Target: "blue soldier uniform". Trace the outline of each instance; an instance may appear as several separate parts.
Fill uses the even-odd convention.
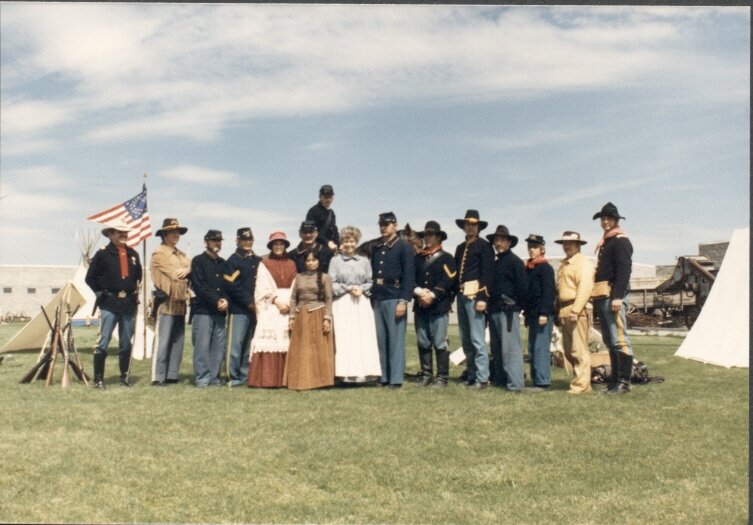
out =
[[[489,361],[485,335],[486,316],[484,312],[476,311],[476,306],[479,301],[487,302],[489,298],[489,288],[492,278],[494,256],[492,247],[485,239],[475,237],[458,245],[455,254],[455,261],[458,268],[458,293],[457,297],[458,321],[463,348],[467,364],[467,384],[475,388],[484,388],[489,383]],[[467,210],[465,219],[457,219],[456,224],[463,230],[466,222],[479,225],[479,232],[489,224],[485,221],[481,221],[477,210]]]
[[[531,376],[534,387],[547,388],[551,385],[551,336],[553,328],[554,311],[556,296],[556,287],[554,270],[544,257],[526,263],[528,283],[528,300],[525,307],[525,323],[528,327],[528,348],[530,360]],[[545,242],[542,236],[532,234],[525,240],[530,244],[537,244],[544,246]],[[547,316],[547,323],[543,326],[539,325],[539,316]]]
[[[305,262],[306,252],[310,249],[318,254],[321,269],[322,273],[327,273],[329,268],[329,264],[334,254],[327,246],[317,241],[312,248],[307,248],[301,243],[294,249],[289,251],[288,256],[295,262],[297,273],[303,273],[306,271],[305,266]]]
[[[441,387],[446,386],[449,373],[449,353],[447,347],[447,330],[450,311],[456,288],[457,274],[454,257],[442,249],[440,243],[431,251],[423,251],[415,256],[416,290],[425,289],[433,293],[434,297],[432,302],[426,307],[416,300],[413,307],[418,350],[421,369],[421,385],[425,386],[430,383],[433,375],[432,364],[432,348],[436,351],[437,371],[437,386]],[[426,225],[424,232],[418,235],[423,238],[428,232],[439,235],[442,240],[446,240],[446,233],[441,231],[439,224],[430,220]]]
[[[193,360],[196,386],[201,387],[220,384],[220,370],[226,344],[226,312],[218,310],[218,303],[221,299],[230,300],[225,285],[226,262],[221,256],[212,257],[206,251],[192,259],[190,280],[195,296],[192,301],[192,332],[194,349]],[[221,233],[211,229],[205,237],[221,240]]]
[[[336,224],[336,218],[334,210],[325,206],[318,202],[307,211],[306,220],[312,221],[316,224],[318,232],[317,241],[322,244],[327,245],[328,241],[332,241],[339,246],[340,244],[340,238],[338,228]]]
[[[227,330],[226,374],[231,386],[240,386],[246,384],[248,374],[250,341],[253,337],[257,320],[256,316],[254,296],[258,269],[262,259],[251,251],[247,252],[239,248],[228,258],[224,277],[230,301],[229,311],[230,315]],[[240,228],[238,232],[238,239],[253,239],[250,228]]]
[[[120,380],[123,385],[130,386],[129,372],[132,347],[131,342],[134,330],[139,288],[142,277],[142,268],[138,254],[135,250],[125,245],[121,247],[125,261],[125,266],[121,266],[121,252],[111,241],[108,245],[97,251],[90,264],[85,280],[97,297],[97,304],[101,311],[100,337],[93,351],[94,383],[99,388],[104,388],[104,372],[108,346],[116,323],[118,327],[119,345],[118,356],[119,360]],[[105,228],[103,233],[111,229]]]
[[[382,373],[379,384],[400,387],[404,380],[405,358],[405,337],[407,322],[407,314],[397,319],[395,313],[398,303],[410,302],[415,286],[414,253],[410,245],[396,235],[386,242],[380,239],[373,248],[371,259],[373,285],[371,291],[371,297],[374,310]],[[391,212],[380,214],[380,221],[396,222],[395,215]]]
[[[491,349],[493,360],[493,368],[494,384],[512,391],[520,391],[524,386],[524,368],[519,321],[520,312],[527,300],[528,286],[525,266],[522,260],[510,250],[517,244],[517,237],[511,236],[504,225],[499,225],[496,233],[486,236],[492,241],[497,234],[511,239],[510,249],[496,254],[487,313],[489,321]]]

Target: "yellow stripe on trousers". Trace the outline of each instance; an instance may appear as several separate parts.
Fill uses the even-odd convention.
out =
[[[621,313],[620,311],[615,312],[615,318],[617,330],[617,338],[618,344],[620,348],[620,352],[630,355],[625,351],[628,345],[627,344],[624,337],[625,333],[624,327],[622,322]]]

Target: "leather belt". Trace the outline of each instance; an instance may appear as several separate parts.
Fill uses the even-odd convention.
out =
[[[395,287],[399,287],[400,285],[400,280],[379,278],[377,278],[373,280],[374,284],[379,285],[394,285]]]

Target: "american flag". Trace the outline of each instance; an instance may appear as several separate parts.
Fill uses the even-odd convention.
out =
[[[142,192],[131,199],[98,213],[88,217],[85,219],[104,224],[109,224],[119,218],[123,219],[133,230],[128,234],[127,245],[133,247],[137,245],[143,240],[153,235],[152,232],[149,214],[147,210],[147,194],[146,185],[144,184]]]

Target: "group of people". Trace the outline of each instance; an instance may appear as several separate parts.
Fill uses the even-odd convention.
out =
[[[519,315],[523,315],[528,334],[532,391],[550,388],[550,344],[554,322],[561,327],[567,367],[573,376],[568,393],[583,393],[591,391],[588,337],[594,308],[599,316],[604,342],[609,349],[613,374],[606,392],[629,393],[633,351],[626,333],[625,300],[631,268],[632,244],[618,221],[623,218],[611,202],[594,215],[605,232],[597,246],[597,268],[580,251],[585,242],[577,232],[567,231],[554,242],[562,245],[565,256],[556,275],[547,260],[544,237],[532,233],[525,239],[529,257],[525,262],[511,251],[519,241],[503,224],[484,238],[480,234],[488,225],[474,209],[455,221],[466,237],[452,255],[442,248],[448,234],[432,219],[410,239],[397,229],[397,219],[393,211],[378,215],[380,237],[360,246],[361,231],[352,225],[339,230],[333,208],[333,186],[325,185],[299,228],[300,242],[294,249],[283,231],[272,232],[267,242],[268,254],[261,257],[253,251],[254,237],[250,226],[237,229],[235,252],[226,260],[219,255],[224,238],[219,230],[209,230],[204,237],[205,251],[190,260],[176,245],[187,230],[174,218],[165,219],[157,234],[163,241],[151,256],[151,273],[157,310],[153,385],[160,386],[178,382],[184,344],[186,317],[192,326],[194,381],[197,388],[223,384],[223,362],[225,380],[230,386],[275,387],[304,390],[331,386],[339,382],[375,382],[377,387],[401,388],[405,377],[405,346],[408,305],[412,302],[422,386],[447,387],[449,372],[448,326],[450,312],[455,304],[467,370],[461,376],[470,389],[485,389],[489,384],[515,391],[526,389]],[[137,253],[126,245],[128,225],[112,223],[101,231],[111,242],[95,254],[86,277],[101,310],[101,332],[93,354],[95,387],[104,388],[104,363],[114,326],[119,325],[120,382],[129,387],[131,342],[142,270]],[[491,359],[484,339],[487,325],[490,333]]]

